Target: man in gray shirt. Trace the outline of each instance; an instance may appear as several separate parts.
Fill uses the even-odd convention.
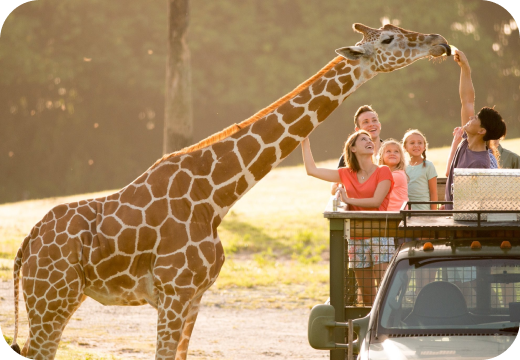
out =
[[[462,105],[461,114],[461,120],[462,128],[460,132],[454,136],[454,142],[460,139],[455,139],[457,136],[461,136],[462,140],[456,149],[453,147],[447,164],[451,164],[446,184],[445,197],[446,201],[453,201],[452,187],[453,181],[453,170],[456,168],[490,168],[490,160],[486,144],[487,140],[495,140],[499,139],[506,134],[506,126],[500,114],[494,109],[487,107],[483,107],[476,116],[474,108],[475,104],[475,93],[471,77],[471,71],[468,60],[463,52],[455,49],[454,59],[461,68],[459,92]],[[451,210],[453,205],[446,205],[446,210]]]

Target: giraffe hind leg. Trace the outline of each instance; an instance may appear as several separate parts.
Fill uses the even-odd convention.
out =
[[[64,329],[72,315],[79,307],[86,297],[83,293],[83,283],[75,269],[71,266],[65,272],[54,275],[62,277],[64,281],[59,281],[59,288],[55,287],[56,283],[48,280],[52,278],[53,274],[51,273],[49,278],[44,281],[40,280],[31,281],[35,286],[24,286],[24,295],[26,302],[29,321],[29,338],[21,354],[27,357],[35,359],[46,360],[51,360],[55,357],[62,334]]]

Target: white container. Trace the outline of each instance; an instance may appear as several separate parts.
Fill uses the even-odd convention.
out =
[[[459,169],[454,169],[453,194],[453,206],[454,210],[520,210],[520,169]],[[454,214],[454,220],[477,220],[477,214]],[[517,222],[520,218],[520,215],[502,214],[503,219],[515,220],[511,216],[516,217]],[[488,215],[482,214],[481,219],[486,220]],[[501,215],[497,214],[493,216],[500,218]]]

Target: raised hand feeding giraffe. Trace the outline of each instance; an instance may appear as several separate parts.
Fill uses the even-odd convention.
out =
[[[121,190],[106,197],[58,205],[36,224],[19,249],[14,263],[15,323],[13,349],[17,350],[19,278],[23,272],[22,284],[29,320],[29,336],[21,355],[36,359],[54,359],[65,325],[87,295],[105,305],[151,305],[158,310],[156,359],[185,359],[202,295],[215,281],[224,262],[223,249],[216,229],[233,204],[285,158],[346,98],[365,82],[380,72],[388,72],[404,67],[421,58],[437,57],[450,52],[447,41],[439,35],[427,35],[408,31],[389,24],[377,30],[357,23],[353,28],[364,35],[363,40],[355,45],[335,50],[339,55],[315,75],[278,101],[241,123],[233,125],[221,132],[193,146],[163,157],[132,183]]]

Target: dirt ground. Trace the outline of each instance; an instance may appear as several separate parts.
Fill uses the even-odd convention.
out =
[[[210,289],[203,297],[202,305],[190,343],[188,360],[215,359],[246,359],[251,360],[274,359],[317,359],[328,358],[330,352],[313,350],[307,342],[307,322],[309,310],[300,308],[291,310],[273,308],[272,304],[265,307],[249,308],[248,303],[249,299],[272,298],[272,289],[269,294],[264,290],[250,289],[241,291],[237,294],[244,300],[236,301],[236,295],[230,289],[225,293],[216,293]],[[126,359],[154,359],[155,337],[156,310],[149,306],[132,307],[104,306],[93,300],[88,298],[74,315],[63,334],[62,343],[72,350],[76,348],[93,354]],[[2,333],[12,337],[14,329],[13,285],[11,281],[0,282],[0,322]],[[22,299],[20,303],[21,322],[20,335],[22,339],[26,338],[28,329],[25,308]],[[234,301],[230,304],[225,300],[229,297],[235,297]]]

